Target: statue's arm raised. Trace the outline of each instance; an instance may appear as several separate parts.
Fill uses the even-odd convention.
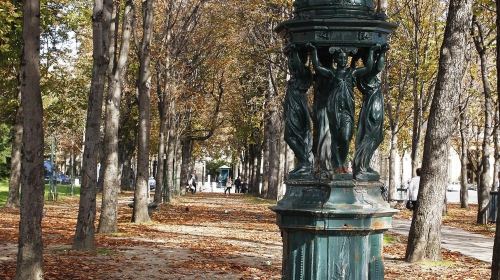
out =
[[[373,55],[375,50],[380,48],[380,45],[376,45],[376,46],[370,48],[369,51],[366,61],[363,62],[365,63],[364,67],[361,67],[354,70],[353,75],[356,77],[358,77],[366,75],[372,72],[374,63]]]
[[[375,70],[374,68],[374,73],[375,75],[379,73],[384,70],[385,64],[385,59],[386,53],[389,48],[390,47],[386,44],[381,47],[379,56],[377,60]]]
[[[300,66],[300,59],[297,52],[295,44],[291,44],[285,48],[284,52],[287,54],[288,58],[288,66],[289,70],[292,75],[296,74]]]
[[[293,45],[291,49],[291,54],[289,55],[290,63],[290,67],[294,67],[290,71],[294,71],[301,76],[305,75],[308,69],[307,69],[305,64],[300,57],[299,52],[299,48],[298,50],[297,46]]]
[[[332,76],[332,72],[328,69],[322,66],[319,60],[316,46],[310,43],[309,43],[305,46],[311,50],[311,58],[315,71],[320,74],[327,77],[331,77]]]

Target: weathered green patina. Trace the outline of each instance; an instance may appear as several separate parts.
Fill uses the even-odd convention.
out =
[[[380,194],[381,182],[359,182],[351,180],[343,181],[315,181],[297,180],[287,182],[287,190],[285,196],[273,209],[277,214],[277,223],[282,232],[283,244],[283,258],[282,279],[293,280],[350,279],[350,280],[383,279],[384,273],[382,255],[382,246],[383,232],[391,227],[392,217],[397,211],[389,207]]]
[[[283,235],[283,265],[282,278],[289,280],[304,280],[343,279],[356,280],[373,279],[380,280],[384,278],[382,251],[383,232],[391,227],[392,215],[397,212],[382,199],[380,175],[370,167],[370,160],[383,138],[383,95],[377,75],[381,72],[385,64],[385,54],[388,49],[387,40],[395,25],[386,21],[386,17],[379,4],[369,0],[296,0],[294,17],[278,26],[276,30],[285,40],[291,75],[285,100],[285,139],[295,153],[298,163],[297,168],[289,174],[286,193],[273,209],[277,214],[277,222]],[[354,91],[356,87],[364,96],[357,129],[354,125]],[[311,117],[307,108],[306,94],[311,83],[314,89],[314,103]],[[348,167],[349,145],[356,130],[356,148],[352,157],[353,174]],[[313,80],[306,64],[309,55],[314,73]],[[314,158],[314,173],[311,167],[311,133]],[[313,128],[309,124],[309,117],[313,123]]]

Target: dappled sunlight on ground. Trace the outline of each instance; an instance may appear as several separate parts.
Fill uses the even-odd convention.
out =
[[[275,223],[275,215],[269,208],[273,203],[243,195],[231,195],[199,193],[176,198],[171,205],[163,205],[153,215],[153,222],[146,224],[130,224],[132,210],[127,205],[133,196],[132,192],[125,192],[120,195],[119,220],[119,232],[114,234],[97,234],[96,241],[98,249],[94,252],[78,252],[70,249],[74,231],[78,207],[78,197],[70,197],[54,202],[47,202],[45,206],[43,225],[44,243],[45,279],[217,279],[280,279],[282,246],[280,232]],[[403,260],[406,244],[406,237],[390,234],[384,249],[384,254],[386,261],[386,279],[488,279],[489,267],[484,263],[457,254],[444,251],[445,262],[435,263],[407,264]],[[12,279],[15,272],[15,256],[17,252],[18,210],[0,209],[0,279]],[[409,215],[404,211],[398,215]]]

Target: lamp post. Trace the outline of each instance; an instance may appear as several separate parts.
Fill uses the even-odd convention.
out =
[[[296,156],[297,167],[289,173],[285,196],[271,209],[277,213],[277,223],[281,230],[283,242],[283,258],[282,279],[297,280],[349,279],[354,280],[375,279],[380,280],[384,279],[384,267],[382,258],[383,232],[391,227],[392,217],[397,211],[391,208],[382,198],[380,176],[370,165],[371,157],[382,141],[383,133],[383,96],[378,75],[384,67],[388,38],[396,26],[386,21],[385,2],[375,3],[371,0],[294,0],[294,17],[280,24],[276,29],[285,41],[290,73],[284,105],[285,117],[285,139]],[[354,117],[354,90],[356,86],[363,96],[359,121],[355,130]],[[310,87],[314,88],[313,115],[309,115],[306,96]],[[356,148],[352,156],[352,172],[347,161],[354,130],[356,131]]]

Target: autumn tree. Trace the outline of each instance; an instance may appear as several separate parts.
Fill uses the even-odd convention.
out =
[[[399,24],[398,30],[394,35],[396,40],[393,44],[393,48],[395,52],[405,54],[402,56],[396,56],[404,62],[401,66],[403,72],[400,78],[404,79],[406,70],[410,72],[406,87],[411,91],[412,101],[412,111],[411,148],[412,176],[415,176],[415,171],[420,165],[420,152],[422,132],[425,128],[428,110],[432,96],[432,92],[435,84],[437,70],[437,66],[436,62],[439,54],[439,43],[443,30],[441,17],[444,12],[443,6],[443,2],[432,0],[414,0],[405,2],[397,1],[392,1],[389,6],[391,19]]]
[[[468,147],[468,111],[469,99],[470,97],[464,89],[460,90],[459,101],[459,122],[460,144],[460,159],[461,163],[460,184],[460,200],[461,208],[468,208],[468,199],[467,172],[467,168],[468,158],[467,153]]]
[[[88,102],[86,128],[82,167],[82,182],[80,190],[80,199],[76,230],[74,239],[73,248],[78,249],[94,249],[94,242],[96,207],[97,175],[98,152],[100,141],[100,131],[102,111],[102,106],[107,66],[109,58],[107,54],[111,13],[110,7],[111,1],[95,0],[94,5],[92,18],[93,40],[93,66],[92,73],[91,90],[88,97]]]
[[[39,67],[40,59],[40,1],[32,0],[25,0],[23,8],[23,51],[21,61],[21,105],[23,109],[23,148],[21,169],[21,206],[20,215],[19,238],[16,273],[16,279],[20,280],[35,279],[43,279],[43,248],[41,223],[44,199],[43,158],[44,142],[42,101],[40,87],[40,71]]]
[[[12,131],[11,158],[9,184],[9,193],[5,206],[15,208],[19,207],[20,203],[20,198],[19,194],[20,190],[21,172],[21,151],[23,130],[22,121],[22,108],[20,105],[20,77],[19,73],[20,63],[19,58],[21,55],[22,45],[21,26],[22,20],[21,9],[22,11],[21,3],[17,1],[5,1],[0,4],[0,11],[2,11],[0,17],[0,36],[3,40],[0,40],[0,75],[3,77],[0,82],[0,94],[3,98],[0,101],[0,105],[3,109],[0,118],[4,124],[13,124],[11,131]]]
[[[500,227],[497,225],[495,232],[492,263],[491,270],[491,279],[496,280],[500,279]],[[496,59],[497,81],[500,81],[500,48],[497,46],[500,46],[500,28],[496,28],[496,46],[497,44],[496,53]],[[500,1],[495,1],[496,5],[496,20],[495,22],[497,27],[500,26]],[[497,82],[497,88],[496,86],[498,103],[496,115],[500,118],[500,83]],[[496,224],[500,226],[500,207],[497,207],[497,215]],[[500,202],[500,195],[497,198],[497,206]]]
[[[142,3],[143,27],[143,33],[142,40],[139,51],[139,60],[140,64],[138,81],[139,107],[139,125],[137,165],[137,177],[134,194],[134,205],[132,221],[137,223],[141,223],[150,221],[148,210],[149,197],[148,196],[149,162],[150,126],[150,114],[151,102],[150,93],[151,79],[150,62],[151,58],[150,53],[150,47],[153,29],[153,14],[154,0],[147,0]]]
[[[118,193],[120,189],[119,171],[118,164],[118,134],[120,114],[120,105],[124,75],[125,75],[131,40],[133,25],[134,27],[134,4],[132,0],[126,0],[124,7],[120,46],[119,50],[116,50],[114,44],[110,43],[109,46],[110,63],[108,65],[108,89],[106,102],[104,146],[104,158],[103,191],[101,212],[98,229],[102,233],[117,232],[117,221]],[[113,4],[113,17],[117,26],[121,6]],[[117,29],[113,27],[110,31],[110,42],[116,42]]]
[[[472,37],[475,47],[475,48],[480,60],[480,73],[483,87],[484,103],[484,125],[482,146],[481,153],[480,170],[478,186],[478,208],[477,223],[482,224],[486,224],[488,218],[489,194],[492,183],[490,159],[492,153],[491,134],[492,136],[493,117],[494,113],[493,106],[492,92],[489,77],[489,64],[487,55],[488,49],[494,41],[488,36],[488,32],[481,21],[474,15],[472,19]]]
[[[156,181],[155,202],[161,203],[164,195],[166,202],[169,202],[175,185],[175,162],[176,144],[179,140],[177,132],[179,128],[176,114],[177,106],[178,89],[181,83],[180,79],[183,75],[181,58],[189,47],[189,43],[199,23],[202,8],[206,0],[197,0],[181,2],[170,0],[164,0],[157,3],[158,10],[164,11],[165,17],[157,17],[158,30],[154,35],[154,46],[152,51],[155,63],[155,73],[157,100],[159,119],[158,142],[158,162],[156,174]]]
[[[385,111],[388,127],[390,132],[389,137],[389,156],[388,192],[389,200],[395,199],[397,178],[396,163],[397,158],[405,151],[405,144],[410,143],[408,133],[404,134],[409,131],[408,127],[412,116],[411,75],[413,70],[409,52],[411,52],[410,39],[407,35],[408,31],[403,32],[396,32],[391,38],[392,49],[386,59],[386,69],[382,74],[382,84],[385,95]],[[397,2],[390,6],[389,17],[393,22],[401,22],[405,17],[403,8],[399,6],[400,2]],[[406,23],[403,28],[409,28]]]
[[[419,261],[425,259],[437,260],[441,258],[441,227],[443,203],[448,180],[443,174],[448,174],[448,156],[450,148],[450,139],[455,127],[458,104],[458,97],[456,93],[460,88],[465,71],[465,66],[463,62],[466,58],[468,34],[470,29],[472,16],[472,0],[450,0],[443,43],[441,47],[436,85],[430,110],[429,121],[424,146],[424,153],[421,178],[418,197],[419,203],[414,211],[406,253],[406,260],[412,262]]]

